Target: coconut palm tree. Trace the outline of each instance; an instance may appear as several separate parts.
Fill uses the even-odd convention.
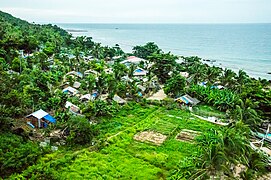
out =
[[[212,67],[207,67],[206,74],[206,81],[208,81],[211,85],[218,80],[218,78],[222,72],[223,71],[219,68],[214,66]]]
[[[193,63],[190,67],[189,65],[188,71],[190,75],[194,77],[193,80],[194,83],[196,84],[201,81],[205,79],[206,79],[206,72],[207,70],[205,66],[200,63],[196,62],[197,63]]]
[[[232,124],[227,127],[217,130],[211,129],[207,132],[197,138],[198,145],[202,147],[202,155],[197,160],[201,166],[196,173],[194,173],[190,179],[205,179],[209,177],[210,179],[217,178],[220,176],[228,176],[229,178],[233,178],[233,173],[230,167],[240,164],[248,165],[249,158],[253,151],[250,147],[249,141],[248,137],[250,133],[250,128],[241,121],[237,122]]]
[[[237,86],[236,84],[235,90],[239,93],[241,93],[242,89],[246,87],[243,86],[250,81],[250,79],[248,75],[247,75],[245,71],[241,70],[239,70],[237,76],[236,75],[236,80]]]
[[[257,127],[262,121],[255,109],[253,109],[257,106],[249,99],[245,99],[245,101],[244,101],[241,99],[240,98],[236,105],[234,110],[232,112],[231,110],[231,115],[232,119],[238,119],[244,122],[244,123],[249,125],[251,129],[256,129]]]
[[[227,87],[232,88],[234,86],[235,82],[236,73],[230,69],[227,69],[227,67],[224,71],[222,76],[220,76],[220,80],[221,84]]]

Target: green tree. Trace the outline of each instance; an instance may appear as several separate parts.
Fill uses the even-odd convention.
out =
[[[233,119],[237,119],[242,121],[246,124],[250,126],[251,129],[255,130],[262,122],[261,118],[259,116],[254,108],[257,106],[251,101],[252,100],[247,99],[244,101],[240,99],[239,100],[236,104],[235,108],[231,113],[232,120]]]
[[[166,82],[164,86],[164,90],[166,94],[171,96],[173,97],[177,97],[175,96],[180,95],[184,93],[185,86],[186,84],[186,80],[182,76],[178,74],[179,75],[176,75],[172,77],[168,80]]]
[[[197,139],[198,144],[202,147],[203,152],[201,156],[197,160],[199,163],[200,167],[197,172],[192,175],[191,179],[198,178],[205,178],[217,176],[228,176],[229,178],[233,178],[233,173],[231,170],[232,165],[243,164],[247,166],[249,165],[251,159],[251,155],[255,153],[250,146],[248,137],[250,133],[249,128],[241,121],[237,121],[239,122],[234,123],[229,126],[219,130],[210,129],[210,130],[199,137]],[[263,162],[264,160],[262,157],[258,156],[257,159],[258,162]],[[258,172],[254,171],[253,173],[255,174]],[[258,168],[261,166],[259,164]]]
[[[149,42],[145,45],[141,46],[137,46],[133,47],[133,54],[138,57],[145,59],[149,58],[147,57],[153,54],[154,53],[158,53],[158,54],[162,52],[162,50],[153,42]]]
[[[234,86],[235,82],[234,78],[236,77],[236,73],[229,69],[225,69],[222,76],[220,76],[220,80],[222,84],[223,85],[227,87],[232,88]]]
[[[119,63],[114,63],[113,68],[114,76],[117,81],[120,81],[121,77],[125,76],[128,72],[128,68],[123,64]]]
[[[69,136],[68,134],[67,140],[68,144],[72,145],[76,145],[77,144],[82,145],[90,143],[93,138],[97,135],[97,132],[87,119],[83,117],[77,116],[72,116],[67,123],[69,131]]]
[[[149,59],[153,64],[150,70],[151,70],[152,74],[153,73],[157,76],[159,81],[164,84],[170,77],[170,71],[171,73],[175,70],[176,66],[176,60],[178,57],[171,54],[172,53],[160,54],[155,53],[150,56],[149,55]]]

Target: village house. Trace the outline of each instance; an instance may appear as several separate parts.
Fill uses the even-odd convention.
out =
[[[98,71],[92,70],[91,69],[84,72],[85,77],[86,76],[90,74],[92,74],[96,76],[100,73],[96,72]]]
[[[117,95],[114,95],[113,100],[114,101],[118,103],[119,104],[125,104],[126,102],[127,101],[123,99]]]
[[[68,93],[68,94],[73,96],[77,94],[78,92],[79,91],[74,88],[69,86],[69,87],[66,88],[61,91],[64,93]]]
[[[73,76],[74,77],[75,76],[81,78],[83,78],[83,74],[79,72],[73,71],[69,72],[65,75],[68,76]]]
[[[80,98],[81,101],[88,101],[92,99],[90,98],[92,98],[90,94],[84,94],[86,95],[82,95]]]
[[[68,101],[67,101],[65,105],[65,108],[68,109],[70,109],[68,110],[74,114],[79,114],[80,112],[80,108],[77,106]]]
[[[74,81],[73,87],[78,89],[81,85],[81,83],[76,81],[75,83]]]
[[[84,56],[83,58],[85,62],[89,62],[95,59],[94,58],[94,57],[90,55],[88,56]]]
[[[56,123],[56,119],[53,117],[48,113],[41,109],[25,117],[28,119],[27,125],[28,124],[33,128],[44,128],[48,127],[48,125],[52,123],[54,124]]]
[[[141,68],[136,68],[138,69],[134,70],[133,75],[139,77],[143,77],[147,75],[148,71],[145,70]]]
[[[145,93],[146,89],[146,87],[141,85],[137,85],[137,87],[139,90],[140,94],[139,95],[141,94],[141,96]]]
[[[144,62],[145,64],[146,60],[135,56],[129,56],[127,59],[119,63],[125,64],[126,66],[130,66],[132,64],[138,65],[139,64],[142,62]]]
[[[129,82],[133,82],[133,80],[126,75],[127,76],[123,76],[121,79],[122,81]]]
[[[80,99],[82,101],[90,101],[88,100],[94,101],[98,96],[99,95],[97,91],[95,91],[91,94],[86,94],[81,96]]]
[[[197,105],[200,101],[198,99],[194,98],[193,98],[190,96],[186,94],[186,95],[176,98],[175,101],[180,103],[181,104],[189,105],[193,106]]]
[[[110,74],[114,73],[113,72],[113,69],[111,68],[107,68],[106,70],[105,68],[105,73]]]

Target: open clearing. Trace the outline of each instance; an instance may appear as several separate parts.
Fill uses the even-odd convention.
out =
[[[177,140],[182,141],[193,142],[193,141],[197,135],[198,136],[200,134],[199,132],[185,129],[183,129],[176,137]]]
[[[137,104],[132,107],[128,107],[120,112],[117,117],[111,118],[104,118],[101,123],[97,125],[101,131],[98,139],[104,139],[104,146],[100,150],[90,151],[91,147],[76,152],[63,152],[59,151],[44,158],[41,162],[45,168],[49,168],[53,164],[61,163],[53,173],[61,179],[165,179],[170,176],[182,161],[187,161],[187,157],[189,157],[195,153],[198,147],[193,143],[177,140],[176,137],[183,129],[187,129],[199,132],[203,132],[211,128],[217,128],[218,126],[196,118],[190,119],[191,115],[189,112],[178,110],[167,110],[163,108],[154,106],[142,107]],[[133,136],[138,135],[143,132],[153,132],[164,135],[166,138],[160,146],[150,143],[143,142],[135,140]],[[68,156],[72,156],[69,161],[66,160]],[[173,117],[182,117],[182,119]]]
[[[152,131],[143,131],[145,132],[141,132],[135,135],[134,138],[135,140],[145,142],[145,141],[153,143],[157,145],[160,145],[166,140],[167,136],[163,135],[163,134]]]

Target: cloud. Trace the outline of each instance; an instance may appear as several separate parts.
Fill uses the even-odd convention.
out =
[[[32,0],[12,0],[6,1],[2,0],[0,7],[1,10],[5,11],[29,21],[42,22],[109,22],[125,22],[136,23],[140,22],[147,23],[151,22],[174,23],[197,23],[240,22],[271,22],[271,0],[135,0],[54,0],[46,0],[42,1]]]

